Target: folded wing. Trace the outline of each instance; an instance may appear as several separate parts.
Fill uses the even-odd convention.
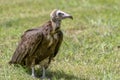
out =
[[[42,39],[42,31],[39,30],[41,29],[31,29],[29,30],[28,30],[22,35],[21,40],[18,45],[18,46],[15,51],[10,62],[9,61],[10,65],[12,63],[16,64],[14,63],[18,64],[16,63],[23,64],[24,61],[26,57],[27,55],[27,57],[33,55],[36,50],[37,46],[41,43]]]

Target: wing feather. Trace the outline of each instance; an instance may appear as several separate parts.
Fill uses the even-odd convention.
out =
[[[22,35],[20,43],[19,42],[18,46],[15,51],[10,62],[11,63],[17,63],[21,64],[25,57],[28,56],[33,55],[37,47],[40,43],[42,40],[42,31],[38,29],[31,29],[29,30],[28,30]]]

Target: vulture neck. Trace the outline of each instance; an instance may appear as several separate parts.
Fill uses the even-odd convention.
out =
[[[52,28],[52,32],[53,34],[60,30],[61,22],[61,20],[51,20],[53,30]]]

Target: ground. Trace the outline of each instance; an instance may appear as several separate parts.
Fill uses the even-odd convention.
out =
[[[56,8],[64,11],[70,14],[74,17],[74,20],[71,20],[67,19],[63,21],[62,22],[61,28],[64,34],[64,39],[60,49],[59,53],[55,59],[56,60],[52,62],[47,71],[47,76],[51,78],[51,80],[120,80],[120,4],[119,0],[0,0],[0,80],[33,80],[33,79],[27,69],[20,66],[18,67],[12,66],[14,65],[9,65],[8,62],[13,54],[16,48],[21,35],[28,29],[43,25],[46,22],[50,19],[49,15],[52,10]],[[35,80],[39,80],[39,78],[35,78]],[[35,70],[38,72],[39,74],[39,70]]]

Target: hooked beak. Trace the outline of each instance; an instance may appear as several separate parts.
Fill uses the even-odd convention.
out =
[[[70,15],[66,13],[63,13],[65,14],[61,17],[64,19],[69,18],[73,20],[73,17]]]
[[[69,18],[73,20],[73,17],[71,16],[67,16],[63,18]]]

